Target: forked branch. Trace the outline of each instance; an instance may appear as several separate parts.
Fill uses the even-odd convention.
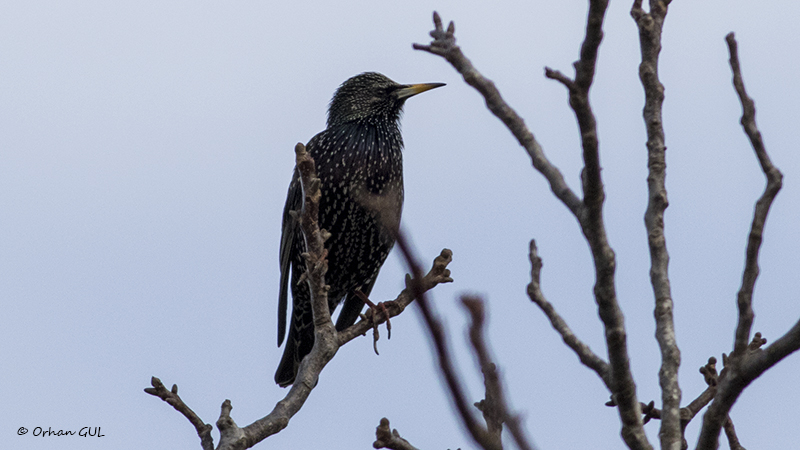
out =
[[[782,184],[782,173],[771,163],[755,121],[755,104],[747,94],[744,86],[738,54],[738,46],[733,33],[726,35],[730,56],[730,64],[733,75],[733,83],[743,108],[741,123],[751,143],[767,180],[765,191],[756,203],[754,215],[748,239],[742,284],[737,297],[739,316],[736,328],[733,353],[725,359],[725,369],[720,378],[716,394],[704,417],[697,449],[713,450],[718,447],[719,433],[728,420],[728,414],[734,403],[745,388],[764,372],[786,356],[800,348],[800,320],[786,334],[764,349],[760,348],[767,342],[757,333],[751,342],[749,337],[754,317],[752,302],[755,284],[758,274],[758,258],[766,220],[772,203]]]
[[[279,401],[268,415],[243,428],[239,427],[230,415],[232,408],[230,400],[223,402],[217,426],[220,431],[220,440],[217,450],[247,449],[285,428],[291,419],[301,408],[316,385],[322,370],[335,355],[339,347],[367,331],[373,324],[366,325],[363,320],[338,334],[331,320],[327,299],[328,287],[325,283],[325,274],[327,270],[326,250],[323,245],[328,236],[327,231],[320,229],[317,218],[320,198],[320,182],[316,175],[314,161],[301,143],[295,146],[297,168],[300,175],[304,196],[303,208],[296,216],[300,223],[308,251],[304,255],[307,267],[305,281],[310,285],[315,331],[315,341],[311,351],[301,362],[295,382],[283,399]],[[211,426],[206,424],[178,397],[176,386],[169,392],[157,378],[153,377],[152,388],[144,389],[147,393],[159,397],[184,415],[195,427],[201,439],[203,450],[210,450],[214,448],[213,440],[210,434]],[[452,281],[447,265],[451,260],[451,252],[445,249],[435,261],[432,269],[427,275],[417,274],[414,286],[420,292],[425,292],[439,284]],[[391,315],[399,314],[414,298],[407,287],[387,309]],[[379,322],[386,321],[384,317],[374,319]]]
[[[554,194],[578,217],[583,216],[583,206],[580,200],[566,183],[561,173],[545,156],[541,146],[523,120],[511,106],[507,104],[492,81],[483,76],[472,64],[470,60],[463,54],[455,39],[455,24],[451,21],[446,31],[438,12],[433,12],[433,18],[435,29],[429,33],[434,39],[429,45],[413,44],[413,49],[422,50],[443,57],[461,74],[465,82],[477,90],[484,98],[488,109],[503,122],[526,151],[531,159],[534,167],[547,179]]]
[[[615,284],[615,255],[608,242],[602,212],[605,195],[602,181],[597,126],[589,101],[589,93],[594,77],[599,46],[603,36],[602,29],[608,0],[590,0],[585,36],[580,52],[580,59],[575,62],[575,78],[571,79],[557,71],[547,68],[545,75],[562,83],[568,88],[570,105],[574,111],[580,129],[584,163],[582,174],[583,199],[579,199],[567,185],[558,169],[546,158],[540,145],[522,119],[502,98],[494,84],[478,72],[456,44],[454,22],[445,30],[439,15],[434,12],[434,29],[430,34],[434,40],[428,45],[414,44],[414,48],[443,57],[462,75],[466,83],[475,88],[485,99],[488,109],[502,121],[526,150],[534,166],[548,181],[553,192],[575,216],[591,249],[594,261],[596,279],[594,295],[604,327],[610,366],[608,386],[614,396],[622,422],[622,437],[631,449],[651,449],[643,428],[640,406],[636,394],[636,388],[630,368],[624,319],[617,300]]]

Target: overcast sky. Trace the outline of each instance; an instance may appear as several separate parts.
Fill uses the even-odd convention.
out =
[[[379,71],[399,82],[445,82],[448,86],[409,100],[403,120],[406,203],[402,222],[427,266],[444,246],[453,250],[453,282],[432,292],[474,400],[483,397],[482,383],[466,345],[459,293],[478,293],[488,301],[490,340],[513,404],[539,449],[622,449],[618,417],[599,378],[580,364],[524,293],[529,280],[528,241],[535,237],[544,261],[543,292],[597,354],[606,354],[592,293],[593,273],[589,252],[575,220],[556,199],[511,135],[443,59],[410,48],[413,42],[428,43],[433,9],[455,23],[461,49],[518,111],[575,190],[579,190],[580,150],[576,123],[563,86],[542,76],[545,65],[572,75],[585,25],[587,1],[385,2],[25,1],[4,3],[0,21],[0,434],[12,447],[30,449],[199,449],[199,440],[188,421],[163,402],[142,392],[153,375],[179,387],[183,399],[208,423],[215,423],[223,399],[233,400],[233,417],[241,427],[265,415],[287,393],[272,381],[281,352],[276,343],[280,217],[293,165],[293,145],[324,129],[328,100],[340,82],[362,71]],[[756,293],[754,329],[773,342],[800,317],[800,229],[800,157],[797,152],[799,7],[795,2],[675,1],[667,17],[660,70],[664,85],[669,197],[666,224],[678,342],[683,353],[680,379],[685,405],[706,387],[697,368],[732,348],[736,299],[753,205],[765,186],[756,158],[738,123],[741,109],[730,82],[725,33],[736,31],[746,85],[755,102],[766,147],[786,180],[768,220]],[[373,354],[371,338],[358,339],[339,350],[306,404],[284,430],[256,448],[371,449],[376,425],[384,415],[413,445],[428,449],[475,448],[452,413],[414,307],[393,322],[392,341],[379,341],[380,357]],[[628,12],[632,2],[613,1],[608,11],[592,97],[599,128],[609,240],[617,255],[617,289],[626,320],[633,369],[640,401],[660,400],[646,236],[642,219],[646,204],[646,139],[641,114],[643,95],[638,79],[638,31]],[[742,444],[749,448],[790,448],[799,443],[800,357],[795,354],[752,384],[731,411]],[[396,252],[386,262],[371,298],[392,299],[402,288],[405,269]],[[35,427],[74,430],[100,426],[104,438],[32,437]],[[656,446],[659,422],[645,426]],[[699,430],[700,416],[687,429],[692,438]]]

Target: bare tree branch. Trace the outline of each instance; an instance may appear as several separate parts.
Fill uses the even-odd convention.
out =
[[[609,386],[619,406],[618,410],[623,423],[622,436],[631,449],[651,449],[643,428],[640,407],[628,357],[624,318],[618,304],[614,282],[615,256],[608,242],[603,221],[602,206],[605,197],[601,177],[596,122],[589,103],[588,93],[592,83],[595,70],[598,49],[603,36],[602,27],[608,0],[590,0],[585,39],[581,47],[580,58],[574,65],[576,72],[575,79],[571,80],[561,73],[548,69],[545,74],[568,86],[570,105],[575,112],[581,134],[584,164],[582,175],[584,198],[582,202],[568,187],[561,174],[546,158],[541,147],[523,121],[503,99],[494,84],[479,73],[455,43],[455,27],[453,22],[444,30],[440,16],[434,12],[434,29],[430,34],[434,38],[430,45],[414,44],[414,48],[443,57],[461,74],[466,82],[482,94],[488,107],[509,129],[527,151],[535,168],[545,176],[556,196],[567,206],[577,219],[592,251],[595,266],[596,280],[594,291],[599,313],[604,326],[611,370]]]
[[[328,287],[323,280],[327,269],[326,252],[324,244],[328,232],[319,229],[317,219],[320,191],[320,182],[315,173],[314,161],[306,151],[303,144],[298,143],[295,148],[297,168],[301,175],[304,197],[302,212],[297,216],[305,238],[307,251],[304,255],[307,265],[306,280],[310,286],[315,329],[315,341],[312,350],[303,360],[299,368],[296,380],[284,399],[278,402],[272,412],[263,418],[244,428],[239,428],[230,415],[232,405],[228,399],[223,403],[217,425],[220,432],[220,441],[218,449],[242,449],[249,448],[269,436],[278,432],[287,426],[290,419],[301,408],[311,391],[316,385],[320,372],[335,354],[338,348],[335,329],[331,320],[327,302]]]
[[[550,302],[546,300],[540,286],[540,274],[542,266],[542,260],[538,255],[535,240],[531,240],[529,254],[532,266],[531,275],[531,282],[528,286],[527,291],[531,300],[541,308],[550,321],[552,326],[561,336],[566,345],[574,351],[582,363],[597,373],[610,390],[611,381],[609,364],[598,356],[583,342],[575,335],[565,321],[558,313]]]
[[[703,424],[697,446],[697,450],[715,450],[718,446],[718,440],[721,429],[727,419],[729,411],[738,397],[747,386],[767,370],[792,353],[800,349],[800,319],[788,332],[764,349],[760,348],[767,342],[761,337],[761,333],[756,333],[754,338],[748,346],[744,355],[728,357],[726,365],[719,378],[718,387],[713,401],[704,415]]]
[[[724,424],[724,430],[729,443],[730,450],[746,450],[740,443],[736,434],[734,425],[729,415]]]
[[[441,371],[447,385],[456,408],[470,434],[477,443],[486,450],[501,450],[490,437],[486,429],[476,419],[471,409],[461,380],[454,365],[441,321],[431,309],[425,292],[418,281],[422,279],[421,269],[403,233],[399,232],[396,237],[396,243],[401,251],[403,257],[412,272],[412,278],[409,284],[418,304],[426,326],[431,335],[438,358]]]
[[[307,268],[304,279],[310,286],[315,331],[315,340],[311,352],[301,361],[296,379],[286,396],[280,400],[268,415],[241,429],[230,416],[232,408],[230,400],[223,402],[217,427],[220,431],[218,450],[241,449],[250,448],[269,436],[279,432],[287,426],[290,420],[301,408],[316,385],[320,374],[326,365],[335,355],[339,347],[367,331],[372,325],[363,320],[344,331],[340,339],[331,320],[327,298],[328,288],[324,279],[327,268],[325,241],[329,235],[327,231],[319,229],[317,218],[320,196],[320,182],[316,175],[314,162],[302,143],[298,143],[295,148],[297,168],[301,176],[304,198],[302,210],[296,217],[300,224],[305,239],[307,252],[303,254]],[[160,397],[189,419],[198,431],[204,450],[214,449],[210,425],[205,424],[177,395],[177,386],[170,393],[155,376],[152,381],[153,388],[144,389],[147,393]],[[446,248],[435,261],[433,267],[428,275],[417,274],[413,284],[418,291],[423,292],[439,284],[452,281],[447,265],[451,260],[452,253]],[[400,313],[414,297],[407,287],[387,309],[392,316]]]
[[[448,249],[443,249],[438,257],[435,258],[431,270],[418,282],[425,291],[429,290],[442,283],[449,283],[454,281],[450,276],[450,270],[446,267],[452,260],[452,251]],[[385,316],[381,315],[373,316],[361,320],[350,327],[338,333],[338,341],[340,346],[359,336],[362,336],[372,328],[374,324],[380,324],[386,321]],[[406,283],[406,287],[394,300],[383,302],[390,317],[394,317],[402,313],[409,304],[415,299],[413,291],[411,287],[411,278],[407,276]]]
[[[765,342],[757,332],[752,342],[748,343],[754,317],[752,306],[752,299],[756,280],[759,272],[758,263],[759,250],[762,242],[766,219],[773,201],[782,186],[782,173],[771,163],[755,121],[755,106],[753,100],[747,95],[744,85],[738,55],[738,47],[733,33],[729,33],[726,37],[730,55],[730,63],[733,76],[733,83],[743,108],[741,123],[752,145],[767,180],[765,191],[756,203],[755,210],[748,241],[742,284],[737,296],[739,319],[737,324],[733,351],[727,359],[714,400],[705,414],[697,449],[717,449],[720,430],[727,420],[729,411],[740,394],[752,381],[781,359],[800,348],[800,320],[782,337],[765,349],[760,348]]]
[[[178,394],[178,387],[174,384],[171,390],[167,390],[159,378],[152,376],[151,381],[152,388],[144,388],[144,392],[158,397],[170,405],[187,418],[195,428],[201,440],[201,446],[203,450],[213,450],[214,448],[211,432],[213,428],[210,424],[206,424],[194,411],[185,404]]]
[[[485,399],[475,404],[475,405],[483,414],[489,436],[497,442],[498,447],[502,448],[501,436],[503,422],[507,425],[509,430],[517,445],[522,450],[533,450],[532,446],[520,424],[519,418],[510,412],[496,366],[491,360],[485,334],[485,316],[483,300],[477,297],[464,296],[461,301],[470,314],[471,322],[469,329],[469,338],[484,377],[485,389]]]
[[[548,181],[553,192],[573,213],[577,217],[581,217],[583,213],[583,206],[580,200],[566,183],[561,173],[546,157],[540,145],[519,115],[503,99],[500,93],[492,81],[484,77],[465,56],[456,44],[454,23],[450,22],[447,31],[443,29],[442,22],[438,13],[434,12],[433,17],[435,28],[430,34],[434,39],[430,45],[413,44],[413,49],[422,50],[443,57],[461,74],[467,84],[473,87],[483,96],[490,111],[501,120],[525,149],[530,157],[533,165]]]
[[[668,206],[666,186],[666,162],[665,153],[666,149],[662,115],[662,106],[664,98],[664,88],[658,77],[658,59],[661,48],[661,38],[664,20],[667,13],[667,5],[661,1],[650,1],[650,12],[646,14],[642,7],[642,0],[635,0],[630,14],[638,25],[642,60],[638,70],[645,93],[645,104],[643,112],[647,132],[648,166],[648,204],[644,219],[647,231],[651,262],[650,277],[655,299],[656,338],[661,352],[661,364],[659,379],[662,395],[661,426],[659,436],[662,449],[679,450],[683,441],[680,412],[681,391],[678,381],[678,371],[680,363],[680,353],[676,340],[673,316],[673,303],[668,272],[669,256],[667,250],[664,229],[664,212]]]
[[[306,277],[311,295],[315,334],[315,340],[311,351],[301,362],[296,379],[284,400],[280,401],[269,415],[244,428],[248,448],[286,427],[290,419],[302,406],[317,383],[319,375],[325,366],[334,356],[338,349],[336,331],[330,316],[327,295],[329,288],[325,283],[324,277],[327,270],[327,251],[323,244],[330,234],[324,230],[320,230],[317,222],[319,202],[321,196],[320,181],[317,177],[314,161],[300,142],[295,147],[297,168],[299,172],[304,195],[304,199],[299,221],[306,244],[306,251],[303,255],[306,261]]]
[[[716,358],[710,357],[707,364],[700,368],[700,373],[702,373],[708,386],[699,396],[688,405],[680,409],[681,433],[684,432],[687,426],[700,410],[713,400],[717,390],[718,375],[716,369]],[[729,441],[731,450],[746,450],[740,443],[736,435],[734,425],[730,416],[727,416],[723,426]],[[647,423],[652,419],[663,420],[663,411],[654,407],[654,402],[651,401],[648,405],[642,404],[642,409],[644,413],[644,422]],[[680,448],[684,450],[688,449],[688,443],[683,435]],[[758,343],[754,341],[753,345],[757,348]]]
[[[680,409],[681,426],[684,429],[700,410],[713,400],[715,394],[718,379],[715,365],[717,358],[711,357],[706,365],[700,368],[700,373],[702,373],[708,386],[696,399],[686,406]],[[642,404],[642,408],[645,415],[644,420],[646,424],[650,419],[662,419],[662,409],[655,408],[653,400],[648,405]],[[684,438],[684,443],[683,447],[686,447]]]
[[[484,378],[485,394],[485,398],[473,404],[475,407],[482,412],[490,439],[495,440],[500,448],[502,448],[502,435],[503,425],[507,420],[501,407],[498,399],[500,395],[497,369],[494,364],[490,363],[485,366],[481,365],[481,371]]]
[[[696,399],[691,402],[683,409],[687,411],[688,414],[685,418],[682,414],[682,419],[688,424],[699,412],[704,407],[711,402],[716,394],[718,379],[718,375],[716,369],[716,363],[717,361],[715,357],[710,357],[707,364],[701,367],[699,371],[704,375],[704,378],[708,386]]]
[[[767,179],[767,185],[764,192],[757,202],[747,245],[745,267],[741,286],[738,296],[739,320],[736,331],[733,355],[743,354],[750,340],[750,333],[754,317],[752,306],[752,299],[755,283],[759,273],[758,257],[767,215],[774,199],[782,186],[782,174],[772,163],[765,149],[762,138],[755,121],[755,103],[746,93],[740,67],[738,55],[738,46],[733,33],[729,33],[726,38],[730,54],[730,63],[733,74],[733,83],[743,108],[741,123],[753,147],[762,169]]]
[[[466,427],[476,442],[486,450],[502,450],[502,442],[500,438],[503,422],[507,423],[510,431],[520,449],[525,450],[533,450],[524,434],[517,418],[510,414],[504,399],[503,392],[495,366],[490,360],[483,332],[484,316],[481,300],[465,298],[463,302],[472,316],[472,325],[470,329],[470,339],[485,377],[486,389],[486,400],[476,405],[484,414],[488,428],[484,428],[477,420],[466,399],[465,389],[451,357],[449,348],[442,323],[430,307],[423,284],[425,280],[421,275],[421,270],[404,234],[398,230],[395,240],[413,276],[407,279],[407,289],[415,296],[427,328],[431,335],[438,358],[441,372],[450,391],[452,399]]]
[[[580,130],[584,165],[581,175],[583,198],[579,198],[568,186],[559,170],[546,158],[541,147],[520,116],[504,101],[493,82],[479,73],[456,45],[453,21],[445,31],[440,17],[435,11],[431,45],[414,44],[414,48],[443,57],[483,96],[490,111],[500,119],[526,150],[535,168],[547,179],[551,189],[576,218],[591,249],[595,270],[594,296],[605,333],[609,362],[604,361],[576,336],[544,296],[539,282],[542,263],[533,240],[530,245],[531,279],[527,292],[582,363],[597,373],[611,392],[610,406],[617,407],[622,423],[622,438],[630,449],[651,450],[642,425],[654,418],[662,420],[660,435],[661,448],[675,450],[688,448],[683,433],[688,423],[707,405],[697,449],[717,449],[720,431],[724,429],[732,450],[743,450],[729,413],[738,396],[756,378],[786,356],[800,349],[800,321],[769,347],[759,332],[750,340],[754,315],[752,304],[755,284],[759,273],[758,258],[767,216],[782,183],[782,175],[770,160],[755,122],[755,104],[745,91],[733,32],[727,36],[734,86],[743,106],[742,124],[767,179],[767,186],[756,204],[747,246],[745,266],[737,301],[739,315],[732,354],[723,356],[724,368],[718,377],[714,357],[701,370],[709,387],[684,408],[680,408],[681,394],[677,376],[681,356],[676,343],[668,268],[669,259],[664,234],[664,213],[668,205],[665,180],[666,150],[662,116],[664,89],[657,75],[663,23],[671,0],[649,0],[649,13],[643,10],[643,0],[634,0],[631,14],[639,27],[642,59],[639,70],[645,93],[644,119],[647,131],[649,202],[644,216],[651,256],[651,279],[655,300],[656,337],[663,357],[659,374],[663,408],[639,402],[630,367],[624,321],[615,290],[615,254],[607,239],[603,214],[605,195],[601,171],[597,125],[589,100],[608,0],[590,0],[586,31],[573,79],[559,71],[545,67],[545,76],[565,86]],[[442,323],[428,301],[426,291],[441,283],[453,282],[447,267],[453,253],[444,248],[424,277],[405,236],[393,227],[399,247],[413,274],[406,277],[406,287],[396,298],[367,313],[357,324],[337,333],[330,316],[327,299],[329,287],[325,283],[328,232],[320,229],[317,219],[320,196],[320,181],[316,176],[314,162],[301,143],[296,145],[296,160],[304,195],[303,210],[292,213],[301,226],[307,250],[303,255],[307,269],[302,280],[310,284],[315,340],[312,350],[302,361],[294,385],[268,415],[241,429],[231,417],[232,403],[225,399],[216,424],[221,436],[217,449],[247,449],[283,429],[302,406],[318,382],[321,371],[343,345],[402,312],[415,298],[431,335],[443,376],[460,416],[475,441],[484,449],[502,450],[502,431],[504,422],[520,450],[533,449],[516,418],[508,409],[497,367],[492,363],[486,341],[483,303],[479,298],[462,297],[462,302],[471,315],[470,340],[482,372],[486,388],[484,400],[474,404],[483,414],[486,428],[477,419],[450,354]],[[145,392],[162,399],[187,418],[199,434],[203,450],[214,450],[211,428],[178,395],[177,384],[170,391],[154,376]],[[375,448],[417,450],[383,419],[376,430]]]
[[[388,418],[382,418],[378,427],[376,427],[376,441],[374,441],[373,446],[376,449],[380,449],[384,448],[392,450],[419,450],[401,437],[396,429],[392,430]]]
[[[630,368],[623,314],[618,304],[615,286],[615,255],[608,242],[602,211],[605,195],[602,181],[596,121],[589,100],[589,94],[595,71],[598,49],[603,37],[602,28],[608,1],[604,0],[590,0],[585,38],[581,47],[580,59],[574,63],[575,78],[573,83],[568,83],[560,73],[548,70],[545,75],[559,80],[569,88],[569,103],[575,114],[581,134],[584,163],[582,177],[586,215],[579,219],[582,230],[590,246],[594,260],[596,280],[594,291],[600,317],[604,326],[611,373],[611,390],[623,424],[622,437],[630,449],[652,449],[644,432],[640,406],[636,393],[636,388]]]
[[[469,328],[469,339],[478,361],[479,366],[484,378],[485,398],[474,404],[482,413],[487,426],[488,438],[494,441],[497,448],[502,448],[502,435],[503,425],[507,420],[501,387],[496,365],[491,362],[485,343],[484,329],[485,325],[485,313],[482,299],[476,297],[462,296],[461,300],[463,305],[470,315],[471,321]]]

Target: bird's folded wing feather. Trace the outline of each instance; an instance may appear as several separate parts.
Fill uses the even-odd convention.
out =
[[[294,210],[298,212],[302,205],[302,188],[300,184],[298,173],[296,169],[288,190],[286,202],[283,213],[282,224],[282,232],[280,246],[280,286],[278,308],[278,347],[282,344],[286,334],[287,309],[289,285],[288,284],[291,262],[294,256],[294,243],[297,225],[295,219],[291,216],[289,212]]]

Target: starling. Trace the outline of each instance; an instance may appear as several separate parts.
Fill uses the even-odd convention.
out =
[[[319,208],[319,226],[332,234],[326,242],[328,265],[326,283],[331,287],[328,296],[331,314],[344,299],[343,306],[336,323],[336,330],[342,330],[355,323],[364,305],[356,291],[369,295],[381,267],[394,244],[394,237],[386,228],[385,220],[399,223],[403,200],[402,140],[399,123],[403,104],[410,96],[445,85],[440,83],[401,85],[378,73],[363,73],[347,80],[338,88],[331,101],[328,111],[327,128],[309,141],[306,148],[315,161],[318,176],[321,181],[321,198]],[[280,286],[278,312],[278,346],[282,344],[286,333],[287,285],[291,285],[293,308],[286,346],[275,376],[276,383],[283,387],[293,384],[302,358],[311,351],[314,341],[314,327],[308,284],[299,280],[305,269],[305,243],[300,228],[289,212],[301,208],[303,199],[299,176],[295,170],[288,192],[283,214],[280,254]],[[370,208],[363,200],[369,197],[380,198],[381,208]]]

